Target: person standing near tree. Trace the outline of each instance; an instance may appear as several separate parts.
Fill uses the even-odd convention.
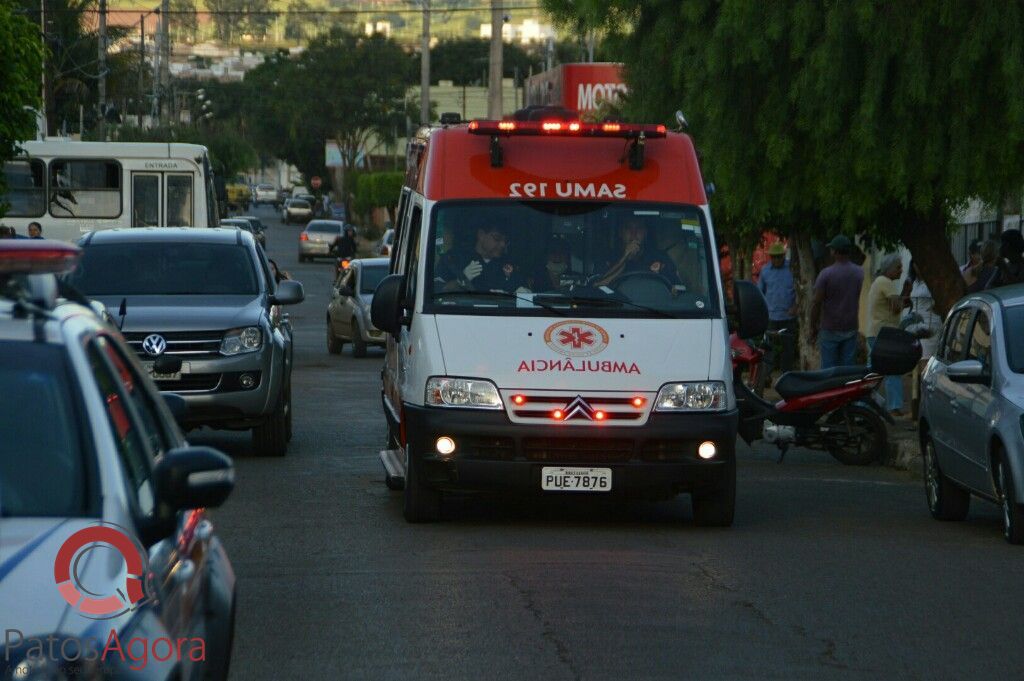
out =
[[[785,256],[787,248],[780,242],[774,242],[768,249],[770,265],[761,269],[758,281],[758,287],[766,299],[769,315],[769,330],[786,332],[780,335],[781,345],[781,354],[777,360],[781,371],[788,371],[793,368],[795,360],[795,340],[797,336],[797,312],[795,288],[793,275]]]
[[[900,313],[905,304],[898,285],[903,273],[902,261],[899,255],[891,254],[882,259],[877,275],[870,288],[868,296],[868,323],[866,333],[869,352],[873,347],[881,327],[898,327],[900,322]],[[893,416],[903,416],[903,399],[902,375],[887,375],[884,380],[886,407]]]
[[[849,260],[853,245],[849,238],[843,235],[837,235],[828,244],[834,263],[823,269],[815,280],[811,311],[810,341],[819,345],[822,369],[853,364],[857,346],[859,322],[859,301],[861,288],[863,284],[863,269]]]

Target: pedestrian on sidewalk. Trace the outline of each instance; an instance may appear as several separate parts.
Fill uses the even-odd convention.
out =
[[[998,276],[999,243],[993,240],[983,242],[980,252],[980,262],[968,270],[964,275],[968,293],[979,292],[990,288]]]
[[[785,257],[787,248],[780,242],[774,242],[768,249],[770,265],[761,269],[759,276],[758,286],[767,301],[769,316],[769,331],[785,331],[780,335],[781,351],[777,361],[781,372],[790,371],[795,365],[797,329],[797,312],[795,288],[793,274]]]
[[[994,281],[988,287],[1004,286],[1024,282],[1024,237],[1019,230],[1010,229],[1003,232],[1000,236],[1000,257],[997,263],[998,273]]]
[[[875,342],[879,331],[883,327],[898,327],[900,323],[900,313],[904,305],[899,283],[903,272],[902,262],[899,255],[891,254],[882,259],[877,275],[870,288],[868,296],[868,323],[866,331],[869,353]],[[894,416],[903,416],[903,396],[902,375],[889,375],[884,378],[884,385],[887,409]]]
[[[910,307],[901,322],[901,327],[920,340],[922,351],[921,359],[915,367],[911,382],[911,419],[916,423],[919,414],[920,396],[920,378],[929,360],[936,352],[943,321],[941,316],[935,312],[933,298],[915,263],[911,260],[909,278],[911,282],[910,297]]]
[[[961,266],[960,270],[962,274],[966,275],[971,268],[975,267],[981,263],[981,249],[983,242],[980,238],[970,241],[968,258],[967,262]]]
[[[859,301],[863,278],[863,269],[850,261],[850,257],[853,247],[851,240],[843,235],[838,235],[827,244],[834,262],[820,272],[815,282],[811,313],[811,342],[819,345],[822,369],[854,364],[859,326]]]

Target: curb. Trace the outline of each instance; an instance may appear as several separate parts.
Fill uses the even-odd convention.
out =
[[[916,477],[921,477],[922,467],[922,459],[916,431],[903,430],[897,434],[896,432],[903,424],[899,423],[894,427],[889,425],[889,449],[882,462],[885,465],[896,469],[909,471]]]

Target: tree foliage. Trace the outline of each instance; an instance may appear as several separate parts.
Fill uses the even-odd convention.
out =
[[[0,44],[5,46],[0,53],[0,164],[14,156],[18,149],[18,142],[35,138],[36,118],[33,109],[40,105],[40,76],[42,68],[42,52],[38,30],[27,18],[15,12],[12,4],[0,1]],[[0,172],[0,195],[4,189],[4,177]],[[0,217],[5,208],[0,204]]]
[[[356,176],[353,191],[353,210],[360,215],[367,215],[375,208],[386,208],[391,213],[397,206],[405,174],[401,172],[376,172],[374,173],[361,173]]]
[[[626,107],[634,116],[668,121],[677,108],[687,113],[707,174],[717,184],[716,211],[737,228],[758,231],[768,225],[823,236],[838,230],[865,235],[885,244],[903,240],[917,260],[941,310],[963,291],[947,242],[950,213],[974,195],[993,200],[1008,190],[1020,188],[1024,174],[1024,51],[1024,1],[968,3],[952,0],[923,3],[874,1],[822,3],[816,0],[758,3],[745,0],[546,0],[544,4],[563,20],[606,30],[625,57],[630,94]]]
[[[363,37],[335,29],[325,36],[314,39],[297,59],[280,53],[246,75],[248,129],[259,148],[295,165],[305,177],[323,174],[325,140],[338,140],[345,170],[354,169],[368,152],[367,144],[371,137],[386,142],[405,127],[405,89],[412,76],[410,59],[396,42],[378,35]]]

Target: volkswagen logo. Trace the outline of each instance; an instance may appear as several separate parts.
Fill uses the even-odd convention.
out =
[[[148,355],[156,357],[164,353],[167,346],[165,339],[161,336],[157,334],[151,334],[144,339],[142,343],[142,348]]]

